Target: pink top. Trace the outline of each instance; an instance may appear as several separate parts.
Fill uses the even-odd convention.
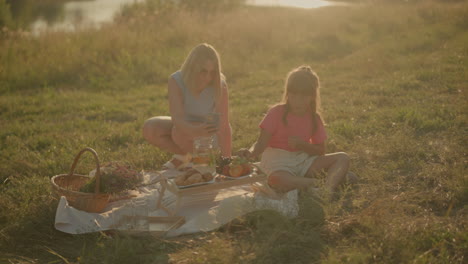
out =
[[[326,140],[327,136],[323,123],[319,116],[317,123],[318,127],[315,133],[312,135],[312,123],[311,116],[308,114],[302,116],[298,116],[290,113],[287,116],[287,125],[285,125],[282,119],[285,109],[285,105],[276,105],[270,109],[260,124],[259,127],[272,134],[272,136],[268,144],[268,147],[283,149],[291,152],[298,151],[297,149],[293,149],[288,146],[288,137],[295,136],[300,138],[306,142],[314,144],[321,144]]]

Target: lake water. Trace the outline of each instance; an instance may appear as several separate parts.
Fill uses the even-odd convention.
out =
[[[49,22],[43,18],[40,18],[33,22],[31,26],[31,31],[35,34],[37,34],[44,30],[56,30],[73,31],[78,28],[89,27],[95,27],[107,22],[111,22],[115,14],[119,12],[123,6],[139,2],[143,2],[145,0],[95,0],[91,1],[70,1],[65,3],[62,8],[63,12],[59,21]]]
[[[59,1],[48,3],[40,3],[43,1],[27,0],[6,0],[11,6],[12,14],[15,19],[21,19],[20,23],[30,28],[31,32],[36,36],[45,30],[58,31],[56,30],[73,31],[81,28],[92,27],[98,27],[104,23],[112,22],[114,16],[121,10],[122,6],[144,1],[146,0],[90,0],[68,1]],[[343,3],[323,1],[325,0],[246,0],[246,4],[258,6],[273,6],[303,8],[316,8],[333,5],[338,5]]]

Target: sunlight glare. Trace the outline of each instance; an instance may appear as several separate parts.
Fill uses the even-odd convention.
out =
[[[333,5],[337,4],[332,2],[321,0],[247,0],[247,4],[249,5],[262,6],[281,6],[286,7],[307,8],[316,8]]]

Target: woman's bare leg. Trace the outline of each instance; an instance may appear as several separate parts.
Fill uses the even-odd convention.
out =
[[[268,184],[273,188],[281,192],[286,192],[290,191],[294,189],[305,189],[310,186],[315,184],[315,179],[301,177],[294,175],[289,172],[285,171],[275,171],[270,174],[268,178]]]
[[[333,192],[337,191],[340,185],[345,182],[347,173],[349,169],[350,163],[350,159],[348,155],[343,152],[335,153],[327,154],[323,156],[318,156],[314,161],[308,171],[305,177],[312,177],[322,169],[327,169],[327,177],[326,184],[329,190],[329,191]]]
[[[172,122],[171,117],[167,116],[160,116],[156,117],[153,117],[145,121],[144,125],[142,130],[143,136],[149,143],[165,151],[175,154],[186,154],[173,140],[171,135],[173,126]]]

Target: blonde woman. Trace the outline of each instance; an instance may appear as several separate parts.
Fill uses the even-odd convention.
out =
[[[171,160],[164,164],[162,168],[171,169],[176,169],[190,162],[194,138],[216,135],[217,141],[221,151],[221,156],[231,157],[231,130],[229,118],[228,88],[221,70],[220,58],[213,46],[203,43],[192,49],[181,68],[170,76],[168,83],[169,106],[170,116],[161,116],[153,117],[145,121],[143,128],[143,137],[151,144],[161,149],[174,154]],[[215,114],[219,121],[215,123],[207,122],[207,116]]]

